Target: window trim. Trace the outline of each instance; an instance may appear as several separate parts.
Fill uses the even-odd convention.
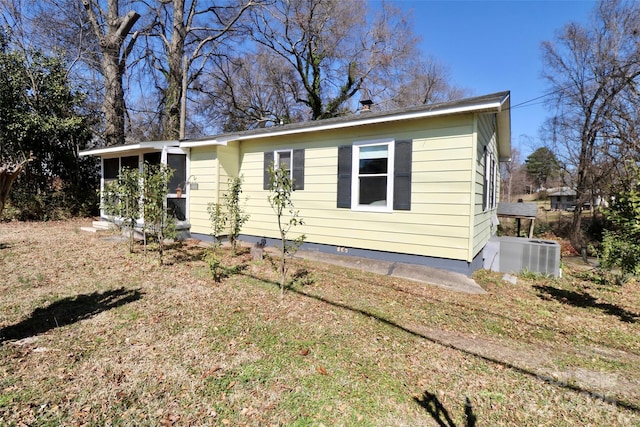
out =
[[[395,165],[395,139],[380,139],[376,140],[357,141],[352,144],[351,203],[351,211],[374,212],[393,212],[394,202],[394,187]],[[380,146],[387,145],[387,172],[386,205],[363,205],[359,204],[360,186],[360,170],[359,166],[360,154],[360,149],[364,147]]]
[[[274,150],[273,154],[274,162],[274,169],[278,169],[280,166],[280,157],[281,153],[288,153],[289,155],[290,162],[289,175],[290,179],[293,179],[294,160],[293,155],[293,149],[282,149],[278,150]]]
[[[483,193],[483,212],[488,212],[497,208],[497,182],[498,178],[497,161],[492,149],[488,146],[486,146],[484,152],[484,173],[483,186],[484,184]]]
[[[294,190],[304,190],[305,176],[305,164],[306,148],[284,148],[270,151],[264,151],[263,156],[263,190],[270,190],[270,182],[269,169],[272,165],[276,168],[278,167],[279,153],[290,153],[291,164],[290,171],[290,177],[294,183]]]

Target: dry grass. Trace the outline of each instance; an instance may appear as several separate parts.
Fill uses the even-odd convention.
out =
[[[280,303],[276,276],[268,261],[253,262],[247,254],[225,260],[229,264],[245,264],[243,271],[217,284],[212,281],[201,258],[203,248],[192,243],[170,249],[170,265],[158,267],[154,254],[128,253],[126,245],[78,230],[88,220],[53,223],[0,223],[0,293],[0,424],[5,425],[397,425],[567,425],[640,425],[640,285],[631,283],[622,288],[610,287],[590,270],[571,269],[563,281],[521,276],[516,286],[500,282],[500,276],[482,271],[475,278],[490,293],[473,297],[390,277],[297,260],[295,266],[301,278]]]

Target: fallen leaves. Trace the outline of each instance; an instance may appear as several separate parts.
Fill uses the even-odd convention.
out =
[[[326,368],[321,365],[317,365],[316,367],[316,371],[322,375],[328,375],[328,372]]]
[[[171,427],[173,426],[180,421],[181,418],[180,415],[174,414],[168,414],[160,421],[160,425],[164,426],[165,427]]]
[[[212,376],[222,368],[218,365],[216,365],[210,369],[203,374],[202,376],[203,378],[207,378]]]
[[[197,257],[160,268],[154,257],[125,253],[121,245],[74,232],[74,222],[41,225],[35,222],[21,227],[20,236],[4,232],[22,224],[0,224],[0,263],[10,259],[15,269],[3,271],[3,301],[0,305],[1,328],[17,324],[35,311],[61,299],[121,288],[142,290],[141,299],[100,309],[63,327],[53,327],[36,337],[0,344],[0,419],[10,425],[44,425],[53,417],[62,425],[157,425],[174,427],[185,425],[429,425],[434,419],[411,399],[413,393],[433,392],[455,421],[464,419],[460,393],[469,394],[480,425],[521,425],[550,424],[560,418],[568,424],[602,425],[623,415],[631,417],[627,425],[637,424],[637,414],[589,398],[475,356],[455,340],[465,340],[466,344],[497,339],[485,331],[488,320],[528,346],[535,340],[531,332],[552,334],[553,345],[565,352],[575,351],[569,340],[597,340],[592,345],[611,351],[609,336],[628,337],[629,352],[640,352],[639,323],[621,324],[614,315],[558,302],[554,305],[540,299],[525,279],[518,287],[486,284],[493,279],[489,273],[477,280],[493,291],[488,298],[463,296],[424,285],[299,260],[319,278],[312,287],[288,293],[282,306],[270,281],[278,278],[267,262],[249,264],[247,276],[235,275],[214,286]],[[624,292],[589,290],[600,301],[638,313],[638,285],[624,287]],[[618,350],[601,358],[577,353],[575,363],[605,365],[624,357]],[[440,345],[425,338],[436,329],[454,340],[452,345]],[[638,378],[637,368],[625,362],[619,369],[632,380]],[[631,400],[638,390],[621,390],[617,396]],[[525,352],[515,347],[503,360]],[[482,346],[475,346],[476,353],[487,354]],[[503,396],[518,395],[516,402]],[[36,348],[50,349],[40,354]]]

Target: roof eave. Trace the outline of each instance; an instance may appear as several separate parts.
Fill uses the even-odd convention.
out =
[[[179,147],[179,141],[175,140],[169,140],[167,141],[149,141],[132,144],[123,145],[93,149],[81,151],[79,152],[79,156],[102,156],[112,154],[118,154],[146,150],[161,150],[166,147]]]
[[[226,146],[229,142],[237,140],[239,138],[235,135],[226,135],[223,137],[216,137],[204,139],[192,140],[184,140],[180,142],[180,148],[190,148],[212,146]]]
[[[229,142],[236,141],[251,140],[316,132],[349,128],[377,124],[457,114],[470,113],[502,113],[503,117],[499,122],[506,120],[506,129],[499,129],[500,134],[506,133],[508,139],[506,152],[510,153],[509,101],[509,93],[505,92],[502,97],[465,105],[454,105],[450,107],[431,109],[427,108],[416,111],[405,111],[398,113],[385,114],[364,118],[360,116],[352,120],[338,122],[318,120],[307,126],[290,128],[284,127],[276,127],[230,135],[222,135],[205,139],[189,140],[183,140],[180,144],[180,148],[187,148],[217,145],[225,145]]]

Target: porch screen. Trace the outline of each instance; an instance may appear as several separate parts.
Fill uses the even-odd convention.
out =
[[[119,172],[119,158],[111,158],[103,160],[103,176],[105,182],[109,182],[114,180],[118,178]]]
[[[186,179],[186,154],[167,154],[167,166],[175,171],[169,183],[169,194],[175,194],[178,186],[180,186],[182,190],[184,190]]]

